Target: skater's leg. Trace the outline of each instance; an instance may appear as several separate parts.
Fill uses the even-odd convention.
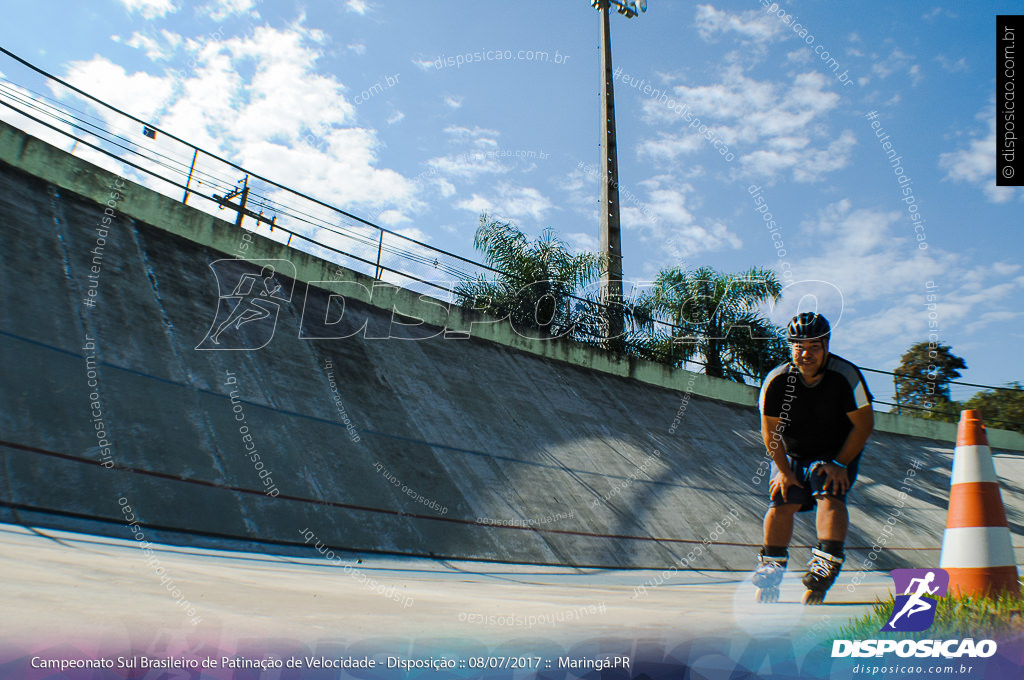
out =
[[[837,495],[824,487],[827,476],[823,467],[818,464],[809,476],[809,481],[817,503],[816,526],[819,543],[816,549],[812,551],[812,556],[807,573],[802,580],[808,591],[804,597],[804,604],[816,604],[822,602],[828,589],[832,586],[841,569],[845,557],[843,548],[848,531],[849,519],[845,499],[845,494]],[[857,459],[846,468],[851,487],[856,478],[857,468]]]
[[[848,529],[848,511],[844,501],[831,496],[817,496],[817,505],[816,528],[819,541],[835,541],[841,543],[845,541]]]
[[[846,495],[853,487],[856,481],[860,459],[858,455],[847,467],[847,473],[849,484],[845,494],[836,494],[833,489],[824,487],[828,477],[822,464],[813,466],[808,481],[817,504],[816,525],[818,540],[823,542],[828,541],[844,542],[847,536],[849,520],[846,502]]]
[[[800,507],[797,503],[769,507],[764,520],[764,544],[758,557],[758,567],[752,579],[753,584],[757,590],[755,598],[759,602],[776,602],[779,597],[779,587],[786,567],[788,556],[788,545],[792,537],[794,520],[794,516]]]
[[[844,559],[843,545],[848,531],[848,514],[844,498],[856,480],[859,456],[846,466],[849,485],[842,494],[835,493],[835,488],[826,488],[828,477],[826,462],[817,460],[807,467],[807,485],[817,507],[816,516],[816,526],[819,543],[813,551],[808,571],[802,580],[808,590],[803,600],[806,605],[820,603],[840,572]]]
[[[794,527],[794,519],[797,512],[811,508],[814,503],[805,486],[790,485],[785,490],[772,486],[770,490],[770,506],[764,518],[764,542],[758,558],[758,566],[752,581],[757,590],[756,597],[757,602],[776,602],[779,597],[779,588],[786,568],[788,557],[788,546],[792,539]],[[790,461],[791,467],[801,481],[806,481],[804,477],[806,468],[795,461]],[[778,470],[773,465],[773,472]]]
[[[821,541],[812,552],[812,558],[808,565],[808,570],[802,580],[804,585],[807,589],[803,599],[804,604],[818,604],[823,601],[826,593],[833,584],[841,569],[844,559],[842,552],[842,544],[834,541]]]
[[[826,593],[834,582],[840,571],[845,557],[843,548],[848,526],[848,516],[845,504],[842,500],[827,496],[818,496],[817,529],[819,541],[816,549],[812,550],[812,556],[807,574],[803,577],[803,583],[808,590],[803,599],[804,604],[818,604],[823,601]]]
[[[785,572],[788,559],[788,550],[783,547],[766,547],[762,548],[758,556],[758,566],[752,577],[752,584],[756,588],[755,597],[756,601],[764,603],[775,602],[779,600],[780,586]]]
[[[765,517],[764,524],[764,546],[787,548],[792,538],[794,526],[794,518],[801,506],[796,503],[770,507]]]
[[[834,582],[840,571],[844,557],[844,544],[848,529],[848,514],[845,502],[838,498],[825,495],[816,496],[817,504],[816,526],[819,542],[817,548],[812,551],[812,558],[803,581],[808,590],[803,599],[805,604],[817,604],[823,601],[826,593]]]
[[[816,522],[817,534],[819,542],[816,548],[834,558],[841,560],[845,558],[844,549],[844,544],[848,529],[848,513],[845,502],[837,498],[829,496],[817,496],[818,504]]]

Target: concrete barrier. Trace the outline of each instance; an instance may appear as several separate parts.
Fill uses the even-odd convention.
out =
[[[261,349],[222,351],[208,345],[214,319],[238,299],[225,294],[245,275],[259,275],[260,265],[228,261],[242,234],[232,225],[108,173],[0,124],[0,202],[5,260],[0,279],[12,302],[0,308],[0,425],[0,502],[15,519],[131,536],[121,498],[142,525],[174,540],[245,539],[277,551],[303,546],[477,559],[595,566],[747,568],[759,543],[767,482],[752,388],[606,352],[568,341],[535,341],[476,313],[423,298],[250,233],[249,260],[278,261],[275,275],[285,291],[272,301],[274,314],[223,336]],[[923,439],[940,425],[891,416],[873,437],[853,505],[855,530],[848,543],[876,568],[937,562],[953,442]],[[1014,482],[1005,495],[1012,530],[1019,534],[1024,472],[1019,457],[997,455],[997,469]],[[810,543],[813,534],[804,522],[796,541]],[[357,330],[368,330],[340,340],[338,329]],[[473,329],[470,339],[443,331]]]

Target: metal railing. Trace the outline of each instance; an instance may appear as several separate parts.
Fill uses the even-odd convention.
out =
[[[33,135],[155,191],[174,198],[215,216],[225,209],[236,212],[238,226],[348,269],[451,303],[457,301],[456,287],[480,277],[508,277],[503,271],[416,240],[248,170],[95,97],[0,47],[8,65],[22,72],[21,82],[39,81],[36,91],[7,77],[0,77],[0,114],[7,110],[15,115],[9,122]],[[596,320],[605,315],[606,308],[594,299],[570,296],[577,318],[590,321],[574,327],[572,338],[593,345],[602,343]],[[679,327],[657,318],[649,320],[651,326],[667,336],[679,335]],[[705,368],[701,361],[676,361],[669,351],[668,362],[676,366]],[[913,405],[879,401],[875,403],[911,410],[927,410]],[[643,346],[625,341],[624,350],[642,356]],[[1009,388],[954,382],[950,384],[1000,390]],[[869,373],[894,375],[891,371],[864,368]],[[761,376],[738,373],[758,384]],[[55,96],[37,91],[45,85]],[[997,421],[1019,428],[1019,423]],[[93,113],[80,106],[93,107]]]
[[[215,216],[225,209],[236,212],[235,224],[243,228],[343,267],[451,303],[460,298],[455,288],[482,277],[510,278],[505,272],[416,240],[251,171],[114,106],[41,69],[0,46],[0,51],[23,75],[17,80],[24,83],[34,79],[56,95],[52,96],[19,84],[10,77],[0,79],[0,111],[14,111],[18,120],[10,121],[25,131],[137,183]],[[574,313],[581,321],[571,335],[576,339],[597,345],[604,338],[595,331],[597,318],[605,315],[605,307],[593,299],[570,295]],[[671,336],[675,325],[654,318],[651,323]]]
[[[0,78],[0,108],[17,114],[11,123],[48,142],[151,189],[215,215],[227,208],[239,214],[236,223],[254,232],[339,265],[423,293],[450,298],[453,284],[480,276],[501,274],[488,266],[423,243],[248,170],[111,105],[46,72],[1,47],[0,51],[27,72],[23,82],[35,77],[57,95],[53,97],[14,83],[5,65],[5,78]],[[245,204],[229,200],[240,194],[239,185],[245,186]],[[96,110],[96,114],[75,105],[80,102]]]

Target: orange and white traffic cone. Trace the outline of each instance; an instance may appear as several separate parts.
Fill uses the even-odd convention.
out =
[[[1019,592],[1018,574],[1011,536],[987,437],[979,412],[975,410],[963,410],[959,424],[953,466],[949,507],[939,566],[949,573],[949,592],[970,595],[995,594],[1003,590],[1014,593]]]

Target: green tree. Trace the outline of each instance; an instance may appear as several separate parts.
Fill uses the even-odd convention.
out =
[[[555,234],[553,229],[545,229],[539,238],[531,242],[515,224],[492,219],[485,213],[480,216],[473,246],[484,255],[486,263],[500,273],[491,279],[483,275],[455,287],[459,303],[510,320],[518,330],[533,329],[544,335],[557,336],[570,332],[578,322],[579,313],[571,297],[580,289],[595,280],[599,273],[602,259],[595,253],[573,253]]]
[[[959,415],[960,411],[966,408],[963,403],[955,400],[950,400],[940,397],[931,403],[927,410],[904,410],[903,414],[944,422],[957,423],[959,419]],[[892,412],[898,410],[894,408],[889,410]]]
[[[1015,381],[1007,384],[1005,389],[992,389],[978,392],[963,404],[963,408],[970,409],[975,409],[981,412],[982,418],[989,427],[1014,430],[1020,432],[1024,432],[1024,387],[1019,382]]]
[[[898,411],[902,407],[914,407],[908,410],[909,414],[944,420],[949,420],[941,412],[955,412],[957,405],[951,401],[949,383],[962,375],[959,370],[968,368],[963,359],[953,354],[950,346],[922,341],[911,346],[901,358],[901,364],[895,369],[896,397],[897,405],[891,411]],[[923,410],[933,410],[938,413],[925,414]]]
[[[695,270],[669,269],[660,272],[651,291],[638,300],[634,316],[647,333],[647,339],[639,351],[651,357],[675,365],[701,357],[707,375],[744,382],[744,373],[762,379],[773,367],[786,360],[788,348],[781,330],[756,311],[764,303],[777,301],[781,294],[782,286],[772,270],[756,267],[738,274],[722,274],[711,268],[703,267]],[[677,327],[670,331],[665,324]]]

